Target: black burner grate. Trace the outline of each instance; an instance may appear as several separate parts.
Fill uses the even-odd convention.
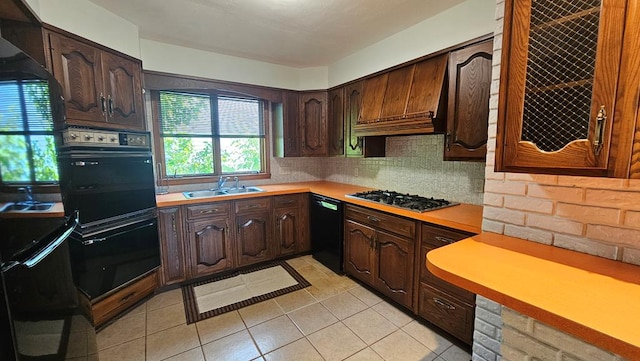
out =
[[[385,190],[372,190],[374,191],[359,192],[354,194],[346,195],[349,197],[362,199],[374,202],[418,212],[422,212],[434,210],[457,205],[460,203],[451,202],[444,199],[429,198],[417,195],[405,194],[393,191]]]

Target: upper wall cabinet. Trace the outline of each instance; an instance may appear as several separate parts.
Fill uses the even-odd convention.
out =
[[[345,154],[345,121],[344,117],[345,113],[345,102],[344,95],[345,91],[344,87],[340,87],[328,91],[328,156],[341,156]]]
[[[496,171],[623,177],[628,177],[637,111],[638,85],[640,81],[640,4],[635,1],[616,0],[540,1],[522,1],[506,0],[496,155]]]
[[[492,39],[451,52],[449,59],[449,83],[447,121],[447,131],[445,141],[444,160],[471,160],[484,161],[486,157],[486,150],[492,63],[493,43]]]
[[[52,32],[48,32],[51,51],[51,60],[53,75],[62,85],[65,102],[68,124],[116,128],[144,130],[143,100],[141,82],[141,65],[140,61],[98,48],[84,42]]]
[[[362,106],[359,118],[354,128],[357,136],[380,135],[421,134],[442,131],[444,127],[441,120],[446,112],[446,106],[443,98],[448,55],[444,54],[392,70],[364,80]]]
[[[299,107],[300,114],[299,118],[301,143],[301,156],[325,156],[328,154],[327,135],[327,91],[320,91],[318,92],[306,92],[299,95]]]

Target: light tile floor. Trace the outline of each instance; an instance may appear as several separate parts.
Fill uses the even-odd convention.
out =
[[[330,361],[337,360],[360,361],[391,360],[412,361],[469,361],[471,357],[469,353],[435,331],[422,324],[347,277],[337,275],[309,256],[304,256],[287,261],[311,283],[310,287],[193,324],[186,324],[180,289],[160,293],[100,331],[97,335],[100,361],[254,361]]]

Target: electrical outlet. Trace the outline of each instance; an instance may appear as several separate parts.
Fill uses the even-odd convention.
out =
[[[359,170],[358,168],[354,168],[354,176],[357,177],[359,176]]]
[[[289,175],[290,173],[290,168],[288,167],[281,167],[280,170],[279,174],[282,175]]]

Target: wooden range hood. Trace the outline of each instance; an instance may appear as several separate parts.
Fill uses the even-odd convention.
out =
[[[355,135],[362,136],[423,134],[443,132],[446,124],[446,72],[448,60],[448,53],[383,73],[365,80],[364,84],[362,106],[359,118],[354,127]]]

